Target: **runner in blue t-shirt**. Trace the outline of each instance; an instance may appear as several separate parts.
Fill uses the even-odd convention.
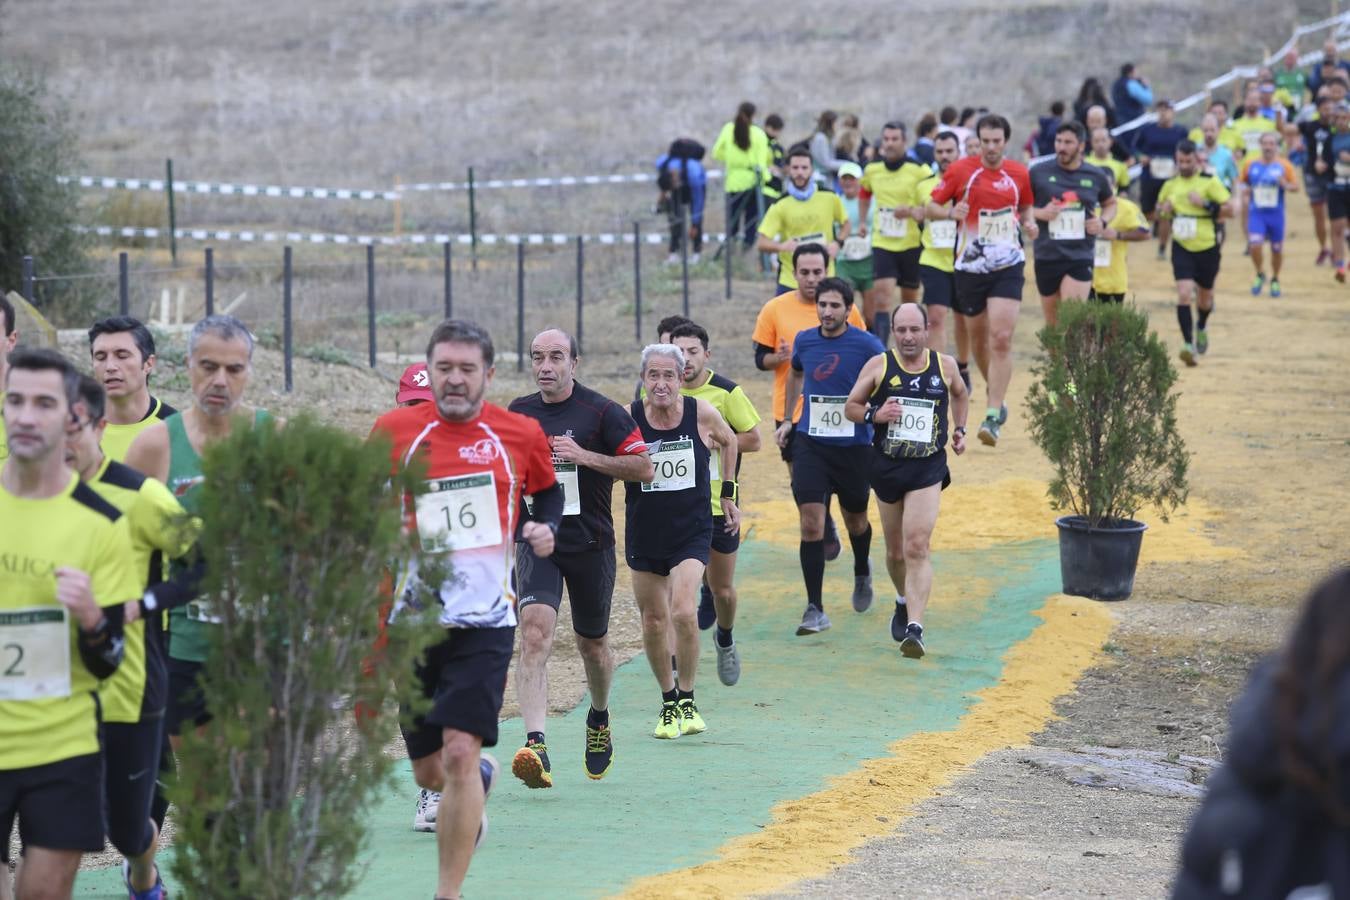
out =
[[[1247,159],[1240,177],[1247,193],[1248,231],[1251,258],[1256,272],[1250,293],[1259,297],[1266,280],[1263,263],[1263,244],[1268,241],[1271,246],[1272,277],[1270,283],[1270,297],[1281,296],[1280,276],[1286,219],[1285,192],[1298,190],[1297,172],[1288,160],[1279,156],[1279,136],[1274,132],[1269,132],[1260,137],[1261,153],[1259,157]]]
[[[869,553],[872,531],[867,515],[869,492],[867,474],[870,458],[871,426],[851,423],[844,415],[844,403],[865,363],[885,350],[877,336],[847,324],[854,300],[852,286],[843,279],[833,277],[822,280],[816,290],[816,309],[820,326],[799,332],[794,339],[785,398],[786,410],[775,410],[775,419],[782,413],[782,424],[775,434],[780,447],[786,445],[794,430],[800,431],[793,439],[792,478],[793,497],[799,509],[801,533],[800,556],[808,603],[796,634],[815,634],[831,627],[823,608],[825,500],[831,493],[838,496],[854,557],[853,608],[859,612],[867,610],[873,599]],[[794,425],[791,413],[798,397],[805,395],[801,419]]]

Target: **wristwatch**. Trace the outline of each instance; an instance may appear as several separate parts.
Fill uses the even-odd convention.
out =
[[[966,426],[958,426],[960,425],[954,427],[953,432],[964,436],[967,432]]]

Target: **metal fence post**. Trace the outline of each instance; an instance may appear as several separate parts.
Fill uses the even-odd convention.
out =
[[[214,259],[213,248],[207,247],[204,252],[205,262],[204,269],[205,291],[205,315],[210,316],[214,314]]]
[[[292,246],[286,245],[283,254],[283,341],[284,363],[284,387],[286,394],[293,391],[293,332],[292,309]]]
[[[478,246],[476,223],[476,195],[474,169],[470,165],[468,174],[469,219],[472,269],[477,272],[477,244]]]
[[[176,216],[174,186],[173,160],[169,157],[166,161],[166,174],[165,187],[167,199],[171,256],[172,263],[176,266],[177,258]]]
[[[524,345],[525,275],[525,245],[523,239],[517,243],[517,274],[516,349],[517,356],[516,367],[517,372],[523,371]]]
[[[584,286],[584,240],[582,235],[578,235],[576,241],[576,316],[575,337],[579,352],[583,346],[583,308]]]
[[[452,266],[452,244],[448,240],[444,245],[443,253],[444,259],[443,263],[444,275],[444,305],[445,319],[453,318]]]
[[[730,194],[724,192],[726,213],[725,233],[722,250],[724,257],[725,281],[725,299],[730,301],[732,294],[732,258],[734,254],[733,237],[731,230],[731,223],[732,203]]]
[[[366,248],[367,290],[367,315],[369,364],[371,368],[376,368],[377,344],[376,321],[375,268],[375,249],[373,244],[367,244]]]
[[[24,297],[30,304],[34,302],[35,272],[35,263],[34,258],[30,255],[25,255],[22,259],[21,292]]]
[[[635,220],[633,224],[634,246],[634,299],[635,321],[635,337],[640,345],[642,338],[641,312],[642,308],[641,273],[641,231],[639,222]]]
[[[128,254],[124,251],[118,254],[118,270],[119,286],[118,290],[119,302],[119,315],[124,316],[129,316],[129,263]]]
[[[680,243],[681,249],[682,281],[682,305],[683,315],[688,319],[690,315],[689,282],[689,268],[690,218],[690,211],[687,205],[682,204],[683,209],[681,223],[683,230]]]
[[[756,218],[751,230],[753,232],[757,231],[759,224],[763,219],[765,212],[762,175],[760,168],[756,166],[755,204]],[[756,249],[756,254],[760,257],[761,267],[765,272],[771,272],[771,267],[765,266],[764,261],[765,255]]]

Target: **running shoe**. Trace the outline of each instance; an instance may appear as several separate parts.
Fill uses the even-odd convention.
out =
[[[741,669],[738,650],[734,642],[728,647],[721,646],[714,637],[714,646],[716,651],[718,676],[721,683],[727,686],[733,686],[737,684],[740,676]]]
[[[476,837],[475,850],[480,846],[488,831],[487,799],[500,773],[500,766],[497,760],[491,754],[483,753],[480,758],[480,776],[482,780],[484,795],[484,809],[480,822],[480,828]]]
[[[440,793],[423,789],[419,793],[416,805],[413,827],[414,832],[430,833],[436,830],[437,813],[440,800]]]
[[[681,733],[681,713],[675,702],[663,702],[656,727],[652,735],[659,739],[674,739],[679,737]]]
[[[822,608],[808,604],[796,632],[798,636],[820,633],[830,628],[832,624]]]
[[[1183,362],[1189,367],[1193,367],[1197,365],[1197,357],[1194,347],[1189,343],[1183,343],[1179,355]]]
[[[983,421],[978,432],[979,440],[986,445],[992,447],[996,446],[999,438],[1000,424],[997,418],[992,416],[987,416]]]
[[[898,643],[903,641],[906,635],[908,618],[907,611],[907,604],[901,599],[897,599],[890,625],[891,637]]]
[[[826,561],[833,561],[841,554],[842,546],[839,535],[832,516],[827,509],[824,539]]]
[[[1341,264],[1337,265],[1334,276],[1336,281],[1340,283],[1346,283],[1346,267],[1344,263]]]
[[[1158,248],[1156,257],[1158,261],[1163,261],[1167,260],[1166,249],[1164,246],[1160,245]]]
[[[1251,294],[1254,296],[1260,296],[1266,281],[1264,273],[1256,275],[1251,286]]]
[[[998,424],[1001,426],[1007,422],[1008,418],[1008,408],[1006,404],[1001,404],[998,419]]]
[[[1282,296],[1282,292],[1280,283],[1278,279],[1273,279],[1270,284],[1269,296],[1273,298],[1278,298]]]
[[[966,389],[968,393],[972,388],[972,382],[969,367],[960,370],[960,374],[965,384]]]
[[[124,884],[127,889],[130,900],[165,900],[167,894],[157,865],[155,874],[156,878],[155,884],[147,890],[139,891],[132,887],[130,876],[130,862],[124,859],[122,863],[122,872],[124,880]],[[8,877],[7,871],[3,877]]]
[[[1324,248],[1319,251],[1319,253],[1316,258],[1315,265],[1322,266],[1331,260],[1331,253],[1329,249]]]
[[[701,587],[699,607],[697,613],[698,628],[707,631],[716,621],[716,612],[713,594],[709,586],[704,582]]]
[[[857,613],[865,612],[872,604],[874,596],[869,561],[868,565],[869,569],[868,574],[855,576],[855,585],[852,596],[852,606]]]
[[[909,623],[906,629],[906,634],[900,644],[900,650],[905,657],[913,659],[923,658],[925,652],[922,626],[916,623]]]
[[[612,764],[614,754],[611,731],[608,725],[597,727],[592,727],[588,725],[586,729],[586,748],[584,761],[587,777],[593,780],[598,780],[604,777]]]
[[[1195,335],[1195,349],[1198,354],[1203,355],[1207,353],[1209,346],[1208,334],[1206,329],[1197,329]]]
[[[698,734],[706,731],[707,726],[700,714],[695,703],[692,698],[687,698],[678,701],[679,719],[679,732],[683,735]]]
[[[512,773],[531,789],[552,788],[551,768],[545,743],[539,742],[530,742],[516,752],[512,762]]]

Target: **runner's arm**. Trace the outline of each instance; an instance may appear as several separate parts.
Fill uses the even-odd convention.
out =
[[[147,476],[154,478],[163,483],[167,483],[169,463],[169,441],[167,427],[163,422],[157,422],[144,430],[134,439],[127,452],[125,459],[125,464]]]
[[[964,434],[968,417],[970,401],[970,392],[966,387],[955,358],[946,354],[940,354],[940,362],[951,399],[950,418],[949,424],[952,431],[953,443],[956,443],[956,429],[960,428],[960,444],[964,445]]]
[[[102,620],[92,629],[79,628],[79,651],[81,659],[90,673],[100,679],[108,678],[117,670],[124,656],[124,608],[120,605],[103,608]]]
[[[564,505],[564,492],[560,482],[556,482],[548,488],[535,492],[532,496],[532,502],[533,510],[529,517],[529,521],[540,524],[546,525],[556,534],[561,524]]]
[[[738,450],[741,454],[759,451],[763,443],[758,429],[758,424],[745,431],[736,433]]]
[[[785,391],[784,407],[780,421],[786,424],[791,424],[797,401],[801,397],[804,378],[804,374],[802,370],[789,366],[788,374]]]
[[[876,388],[885,362],[885,355],[878,355],[869,360],[864,366],[845,403],[845,417],[850,421],[856,423],[866,423],[866,414],[869,407],[872,393]]]
[[[588,450],[577,444],[573,438],[567,435],[559,435],[551,438],[552,452],[556,458],[588,468],[610,477],[628,481],[650,482],[654,476],[654,470],[648,453],[645,449],[637,450],[633,441],[626,440],[621,444],[617,456]],[[639,435],[636,443],[640,443]]]

